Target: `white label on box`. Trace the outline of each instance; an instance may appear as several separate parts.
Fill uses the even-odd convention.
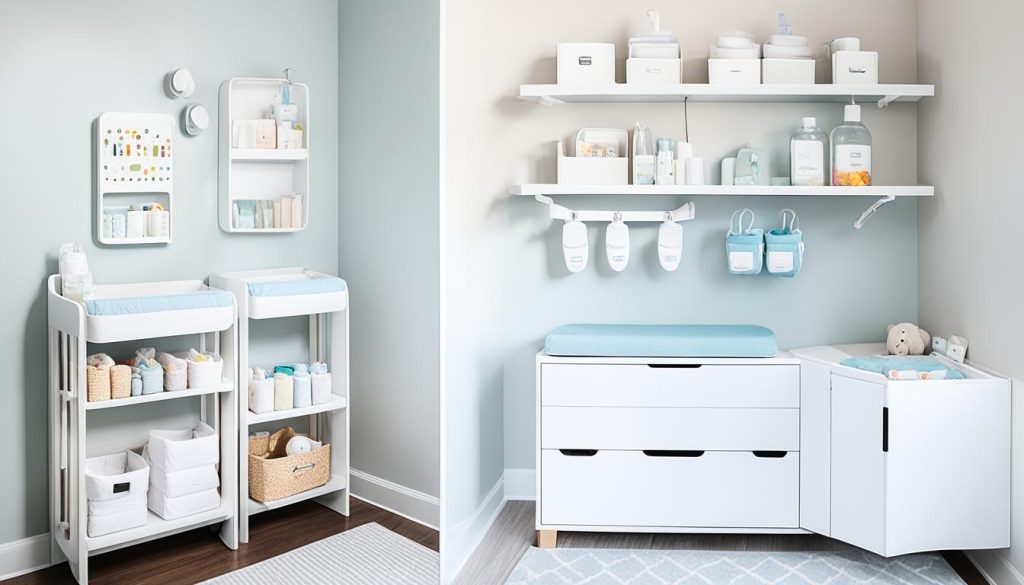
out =
[[[730,252],[729,256],[730,262],[730,267],[733,272],[743,272],[752,271],[754,268],[754,256],[753,252]]]
[[[769,272],[778,273],[782,273],[791,272],[794,267],[794,256],[792,252],[788,252],[768,251],[767,258]]]
[[[871,146],[863,145],[837,145],[835,148],[835,171],[844,172],[858,172],[862,170],[867,171],[870,175],[871,169]]]
[[[821,142],[810,140],[792,140],[791,145],[791,160],[792,164],[791,175],[792,185],[801,186],[824,186],[824,172],[823,157],[824,147]]]

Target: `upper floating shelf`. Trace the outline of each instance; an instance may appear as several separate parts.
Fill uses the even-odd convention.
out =
[[[581,86],[550,84],[538,85],[520,85],[518,98],[546,105],[570,103],[615,103],[682,102],[686,99],[696,102],[847,102],[852,98],[858,101],[875,101],[881,108],[894,101],[917,102],[921,97],[934,97],[934,85],[906,84],[879,84],[875,85],[857,84],[788,84],[728,85],[694,84],[634,85],[618,84],[591,86]]]
[[[928,197],[934,195],[934,187],[921,185],[909,186],[881,186],[847,187],[828,186],[818,187],[792,186],[739,186],[717,185],[692,186],[676,185],[574,185],[552,184],[518,184],[511,187],[509,192],[513,195],[529,196],[586,195],[652,195],[675,196],[861,196],[878,198],[890,196],[895,197]]]

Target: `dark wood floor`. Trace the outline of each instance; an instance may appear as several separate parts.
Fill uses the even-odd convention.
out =
[[[233,551],[227,549],[215,534],[204,528],[176,535],[90,558],[90,585],[122,584],[143,585],[190,585],[253,564],[338,533],[373,522],[436,551],[439,547],[439,536],[437,531],[352,497],[350,514],[347,518],[313,502],[305,502],[260,514],[250,519],[250,542]],[[3,585],[74,585],[74,579],[65,563],[44,570],[3,581]]]

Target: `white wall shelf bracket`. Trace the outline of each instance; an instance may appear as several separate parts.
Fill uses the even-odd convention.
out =
[[[890,104],[901,99],[903,97],[899,95],[887,95],[878,100],[877,105],[879,109],[885,108]]]
[[[879,199],[866,210],[865,210],[854,224],[855,229],[861,229],[868,218],[871,216],[883,206],[896,200],[896,195],[888,195]]]
[[[537,194],[534,198],[539,202],[549,206],[549,214],[552,219],[566,221],[578,220],[584,222],[592,221],[599,222],[611,222],[617,219],[627,223],[636,222],[662,222],[667,221],[680,222],[695,219],[695,204],[691,201],[674,210],[668,211],[615,211],[593,210],[573,210],[556,203],[548,196]]]

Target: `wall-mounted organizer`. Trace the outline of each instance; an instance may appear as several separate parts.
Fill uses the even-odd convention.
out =
[[[286,78],[233,78],[224,82],[220,87],[219,157],[219,224],[225,232],[262,233],[282,233],[299,231],[306,228],[310,219],[311,196],[309,186],[309,89],[304,83],[288,82],[288,96],[282,96]],[[273,116],[275,100],[279,103],[290,103],[295,106],[291,113],[295,119],[292,129],[281,130]]]
[[[62,277],[53,274],[48,280],[49,429],[49,461],[51,557],[56,564],[66,558],[74,577],[83,585],[89,581],[89,557],[199,527],[219,525],[219,537],[231,550],[238,549],[238,460],[232,455],[238,451],[238,412],[236,398],[236,305],[230,294],[210,290],[200,280],[95,286],[91,308],[62,295]],[[165,390],[163,372],[157,364],[157,392],[114,397],[112,376],[106,395],[94,394],[96,369],[87,363],[88,345],[180,336],[199,335],[199,350],[219,353],[223,361],[222,374],[183,390]],[[151,433],[148,454],[140,445],[121,438],[111,458],[121,458],[131,471],[150,470],[141,480],[134,473],[99,478],[107,490],[98,492],[96,470],[86,460],[110,453],[110,437],[120,429],[109,429],[110,419],[92,413],[111,408],[146,409],[151,402],[198,400],[198,418],[193,428],[169,433],[199,440],[202,445],[179,437],[177,447],[158,449]],[[175,456],[194,454],[193,447],[202,449],[213,471],[204,478],[219,487],[172,497],[170,483],[163,486],[167,497],[156,497],[158,467],[168,479],[178,469],[195,472],[195,458]],[[129,507],[138,504],[138,516],[126,517]],[[95,521],[102,514],[105,526],[99,527]]]
[[[244,543],[249,541],[249,516],[312,498],[346,517],[349,513],[349,318],[347,285],[339,278],[296,267],[289,268],[215,274],[210,277],[211,286],[232,292],[237,299],[239,308],[237,326],[239,334],[237,374],[242,379],[251,379],[250,369],[255,365],[249,362],[250,320],[309,316],[309,361],[324,363],[329,367],[330,395],[306,405],[278,409],[278,404],[265,411],[254,404],[253,390],[240,392],[238,404],[240,441],[248,446],[251,426],[276,421],[286,426],[286,421],[305,418],[309,420],[309,438],[330,445],[329,471],[323,484],[281,498],[257,500],[250,491],[251,471],[248,464],[248,448],[239,450],[239,540]]]
[[[168,244],[172,241],[173,217],[173,140],[175,121],[172,116],[161,114],[116,113],[109,112],[101,115],[96,122],[96,155],[95,226],[97,242],[107,245],[153,244]]]

